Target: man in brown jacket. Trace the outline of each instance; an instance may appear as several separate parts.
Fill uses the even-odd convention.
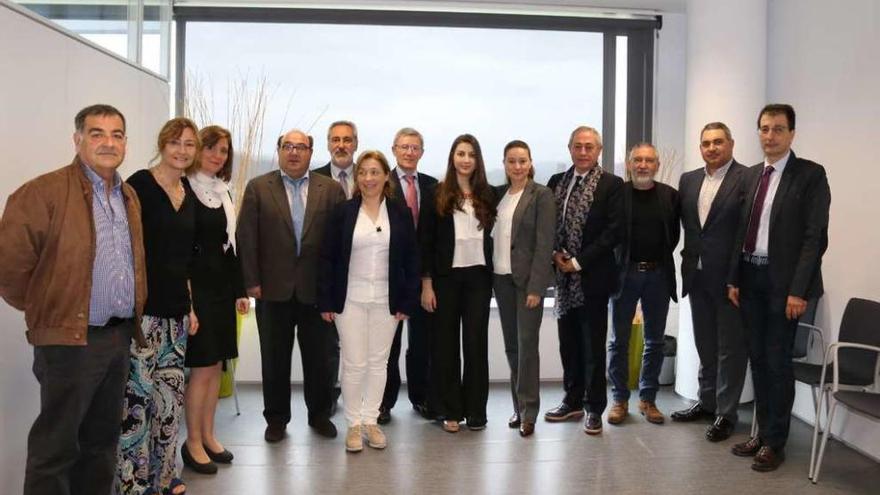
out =
[[[142,344],[137,322],[146,297],[146,286],[139,202],[133,190],[123,182],[116,171],[126,155],[125,117],[116,109],[107,105],[92,105],[80,111],[75,118],[74,142],[77,154],[71,164],[27,182],[9,197],[0,224],[0,295],[10,305],[25,312],[28,340],[34,347],[34,373],[40,385],[41,410],[29,434],[24,494],[109,493],[113,481],[125,386],[129,369],[129,347],[133,337]]]

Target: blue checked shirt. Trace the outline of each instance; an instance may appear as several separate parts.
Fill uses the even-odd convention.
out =
[[[93,188],[92,209],[95,232],[95,257],[93,261],[89,314],[89,326],[104,326],[111,317],[129,318],[134,315],[135,305],[135,290],[133,257],[130,233],[120,176],[115,173],[113,185],[108,198],[103,179],[87,166],[83,164],[83,169]]]

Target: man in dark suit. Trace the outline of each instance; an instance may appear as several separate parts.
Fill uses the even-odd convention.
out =
[[[402,128],[396,133],[392,150],[398,165],[391,171],[391,181],[394,186],[391,199],[409,207],[417,230],[421,213],[434,205],[433,186],[438,182],[435,178],[417,171],[417,167],[424,151],[423,136],[414,128]],[[416,310],[407,321],[408,346],[406,352],[406,372],[408,396],[413,408],[426,419],[433,419],[427,403],[430,365],[428,316],[418,304]],[[400,321],[397,327],[387,366],[387,380],[378,420],[378,424],[387,424],[391,418],[390,412],[396,403],[401,382],[399,367],[399,359],[404,321]]]
[[[353,122],[340,120],[332,123],[328,129],[327,138],[327,147],[330,154],[330,161],[324,166],[314,169],[315,173],[330,177],[340,184],[347,200],[351,198],[356,188],[353,166],[358,145],[357,127]]]
[[[758,120],[760,141],[765,155],[764,162],[751,167],[746,174],[747,194],[741,217],[728,277],[728,298],[741,309],[749,340],[749,355],[752,367],[759,431],[757,436],[732,448],[734,455],[753,457],[752,470],[773,471],[784,461],[784,447],[788,436],[794,393],[792,347],[798,319],[806,309],[808,300],[822,295],[821,259],[826,249],[830,202],[830,192],[825,169],[817,163],[797,157],[790,148],[795,135],[795,111],[788,104],[769,104],[761,110]]]
[[[553,260],[557,271],[555,312],[557,317],[565,396],[561,404],[545,413],[545,420],[553,422],[582,418],[587,412],[584,429],[587,434],[599,434],[602,430],[601,416],[607,404],[605,367],[606,363],[607,312],[609,295],[615,291],[617,276],[614,251],[622,236],[622,199],[623,181],[597,164],[602,148],[601,137],[595,129],[583,125],[572,132],[568,145],[573,164],[567,171],[553,175],[547,185],[554,193],[557,209],[557,222]]]
[[[643,332],[644,346],[639,384],[639,410],[650,423],[663,424],[664,417],[657,407],[655,401],[663,358],[663,346],[670,299],[677,300],[673,251],[678,243],[680,235],[680,204],[678,192],[674,188],[653,180],[661,164],[655,147],[648,143],[639,143],[632,148],[626,163],[631,179],[623,186],[625,235],[618,249],[619,291],[613,299],[613,330],[608,349],[608,374],[612,384],[613,403],[607,418],[609,424],[621,424],[628,414],[629,389],[628,385],[629,345],[633,319],[637,305],[640,301],[644,320]]]
[[[353,166],[358,145],[357,126],[351,121],[339,120],[330,124],[327,135],[327,148],[330,155],[330,161],[324,166],[314,169],[313,172],[331,178],[341,186],[345,199],[351,199],[357,186],[355,180]],[[331,323],[334,342],[334,350],[330,356],[330,366],[334,384],[333,389],[333,402],[331,408],[331,416],[336,410],[336,402],[341,393],[339,378],[340,351],[338,333],[334,323]]]
[[[264,405],[263,413],[267,423],[265,439],[271,443],[284,439],[286,425],[291,420],[290,401],[290,368],[295,326],[298,332],[303,369],[304,392],[309,424],[317,433],[331,438],[336,436],[336,428],[330,420],[333,378],[329,365],[333,349],[333,328],[322,320],[316,306],[317,272],[326,222],[335,207],[345,199],[339,184],[321,175],[307,173],[313,147],[313,139],[300,130],[292,130],[278,139],[278,158],[280,171],[273,171],[251,180],[245,189],[237,230],[239,253],[247,294],[257,300],[256,311],[261,350]]]
[[[714,443],[729,438],[737,421],[737,409],[744,382],[748,353],[747,341],[739,312],[726,297],[726,279],[745,192],[744,180],[746,168],[733,159],[734,141],[727,126],[720,122],[711,122],[701,130],[700,149],[706,167],[682,174],[679,185],[682,207],[682,224],[684,231],[684,247],[682,251],[682,296],[689,296],[695,344],[700,360],[698,401],[686,409],[672,413],[672,421],[692,421],[712,417],[715,421],[706,429],[705,437]]]

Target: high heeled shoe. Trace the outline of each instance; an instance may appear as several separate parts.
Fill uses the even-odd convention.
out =
[[[216,474],[218,470],[217,465],[212,461],[205,463],[199,463],[194,459],[189,451],[185,442],[181,447],[181,454],[184,465],[196,472],[202,474]]]

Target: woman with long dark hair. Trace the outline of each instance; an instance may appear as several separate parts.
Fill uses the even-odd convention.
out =
[[[540,404],[539,393],[539,331],[543,315],[543,296],[546,288],[554,282],[554,273],[551,262],[555,230],[555,218],[556,210],[553,193],[550,189],[533,181],[534,169],[529,147],[524,141],[514,140],[505,146],[503,156],[507,185],[498,188],[497,219],[492,232],[493,248],[494,291],[499,310],[506,354],[511,372],[511,389],[514,413],[508,422],[510,428],[519,428],[521,437],[533,434]]]
[[[207,126],[198,133],[203,147],[187,173],[195,198],[195,248],[191,271],[193,307],[199,318],[200,331],[189,338],[185,360],[190,373],[185,395],[187,438],[181,447],[183,463],[198,473],[212,474],[217,472],[216,463],[231,463],[233,456],[216,438],[214,430],[214,418],[218,402],[221,374],[227,360],[237,357],[236,312],[246,314],[249,308],[235,249],[235,210],[228,185],[231,178],[234,152],[229,131],[219,126]]]
[[[455,138],[450,150],[445,178],[436,187],[436,205],[426,213],[420,233],[422,250],[422,285],[421,302],[424,309],[434,314],[435,327],[432,333],[431,347],[433,391],[431,403],[443,420],[443,430],[452,433],[459,431],[459,421],[466,420],[470,430],[485,429],[488,392],[488,336],[489,305],[492,288],[492,241],[489,234],[495,220],[495,195],[487,180],[483,158],[479,143],[473,135],[464,134]],[[461,355],[463,351],[463,375]]]

